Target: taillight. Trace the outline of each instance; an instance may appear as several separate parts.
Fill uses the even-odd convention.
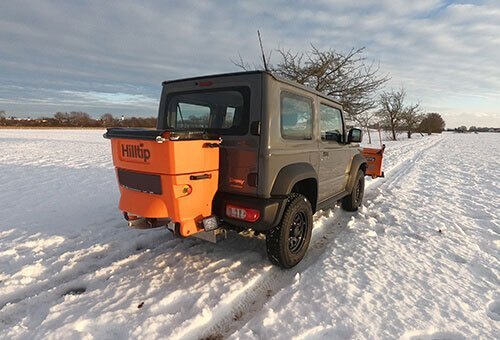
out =
[[[249,222],[254,222],[258,220],[260,216],[260,212],[258,210],[241,207],[232,205],[227,205],[226,208],[226,214],[228,217],[246,221]]]
[[[198,82],[195,84],[201,87],[205,87],[212,86],[213,82],[211,81],[202,81]]]

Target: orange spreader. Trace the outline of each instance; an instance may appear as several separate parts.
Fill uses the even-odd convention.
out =
[[[362,155],[366,158],[367,162],[367,167],[365,175],[374,178],[380,177],[384,177],[384,173],[382,170],[382,166],[383,156],[385,148],[385,145],[382,145],[382,148],[362,148]]]
[[[111,138],[112,146],[113,162],[116,169],[121,195],[119,207],[122,211],[133,217],[152,218],[169,218],[175,223],[179,223],[179,233],[183,236],[190,236],[203,230],[201,223],[202,219],[212,215],[212,201],[218,187],[219,163],[219,140],[170,140],[170,133],[166,132],[162,135],[164,141],[118,138]]]

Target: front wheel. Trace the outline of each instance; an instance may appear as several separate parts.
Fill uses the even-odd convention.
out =
[[[357,211],[360,206],[361,206],[364,194],[364,188],[365,184],[364,177],[364,173],[362,170],[358,170],[357,177],[356,175],[355,183],[350,194],[342,199],[342,208],[347,211]]]
[[[268,256],[271,262],[284,268],[291,268],[300,262],[304,257],[310,242],[313,224],[312,219],[312,211],[311,204],[304,195],[293,193],[288,198],[286,207],[280,224],[271,230],[266,236],[266,243]]]

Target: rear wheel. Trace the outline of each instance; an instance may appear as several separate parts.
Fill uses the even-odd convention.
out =
[[[284,268],[291,268],[300,262],[304,257],[310,242],[312,230],[312,211],[311,204],[304,195],[293,193],[288,198],[286,207],[280,224],[269,232],[266,236],[266,243],[268,256],[271,262]]]
[[[342,208],[347,211],[357,211],[360,206],[361,206],[364,194],[364,188],[365,184],[364,177],[364,172],[361,170],[359,170],[356,177],[354,186],[350,194],[342,199]]]

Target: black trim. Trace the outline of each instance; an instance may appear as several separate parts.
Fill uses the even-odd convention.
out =
[[[346,196],[350,194],[348,193],[350,192],[346,191],[341,192],[341,193],[331,197],[322,202],[318,203],[317,208],[317,210],[323,210],[328,209],[334,207],[337,202]]]
[[[310,93],[318,96],[324,99],[335,103],[338,105],[342,106],[340,102],[331,97],[312,88],[307,86],[274,74],[272,72],[261,70],[255,71],[249,71],[229,73],[217,74],[185,78],[181,79],[169,80],[162,82],[162,85],[180,83],[188,81],[207,80],[219,78],[224,77],[228,77],[250,75],[260,74],[264,75],[266,74],[270,76],[279,82],[287,84],[299,89],[304,90]]]
[[[211,174],[204,174],[200,175],[192,175],[190,176],[190,180],[197,180],[210,179],[212,177]]]
[[[350,193],[352,190],[354,186],[357,175],[359,169],[366,169],[367,164],[365,158],[360,152],[353,157],[351,164],[351,167],[349,175],[349,178],[346,187],[346,191]]]
[[[164,129],[118,128],[108,128],[103,137],[108,139],[117,138],[126,139],[149,140],[155,141],[158,137],[160,137],[166,132],[170,132],[172,140],[217,140],[220,136],[217,134],[209,133],[201,129],[197,130],[173,131],[173,129]],[[205,143],[203,147],[219,147],[218,143]]]
[[[196,131],[205,132],[209,134],[226,135],[245,135],[248,133],[250,112],[251,90],[249,86],[228,86],[226,87],[202,88],[194,90],[170,92],[167,94],[161,106],[163,111],[159,111],[158,127],[172,131],[181,133],[185,131]],[[180,95],[199,94],[219,92],[224,92],[227,91],[235,91],[240,93],[243,99],[243,118],[239,126],[228,128],[205,128],[201,127],[197,128],[173,128],[168,126],[169,114],[178,114],[175,112],[169,112],[172,98]]]
[[[169,80],[162,82],[162,85],[172,84],[181,82],[190,81],[200,80],[208,78],[215,78],[228,77],[244,75],[265,74],[270,74],[271,76],[271,73],[266,71],[245,71],[243,72],[226,73],[220,74],[216,74],[201,76],[185,78],[173,80]]]
[[[318,178],[317,174],[315,170],[310,163],[296,163],[294,164],[290,164],[282,168],[279,172],[273,184],[271,192],[271,196],[284,196],[290,194],[292,189],[295,184],[303,180],[308,179],[314,179],[318,184]]]
[[[250,125],[250,131],[251,135],[258,136],[260,136],[261,130],[261,122],[259,121],[252,121]]]
[[[162,135],[165,132],[170,130],[159,129],[129,128],[108,128],[106,133],[102,136],[107,139],[118,138],[130,139],[151,140],[156,140],[157,137]]]
[[[361,129],[357,128],[351,128],[348,133],[347,140],[347,144],[354,143],[361,143],[362,141],[363,134]],[[355,130],[360,132],[360,140],[353,140],[353,133]]]
[[[161,178],[159,175],[139,173],[122,169],[117,169],[117,173],[119,184],[129,189],[147,193],[150,193],[160,195],[162,194]]]
[[[221,219],[223,224],[236,229],[252,229],[256,231],[263,232],[267,231],[275,227],[281,220],[286,202],[286,197],[280,198],[271,198],[267,199],[226,193],[222,192],[217,192],[213,200],[213,212]],[[245,207],[258,210],[260,213],[260,218],[256,222],[252,223],[226,217],[225,208],[228,204]]]

